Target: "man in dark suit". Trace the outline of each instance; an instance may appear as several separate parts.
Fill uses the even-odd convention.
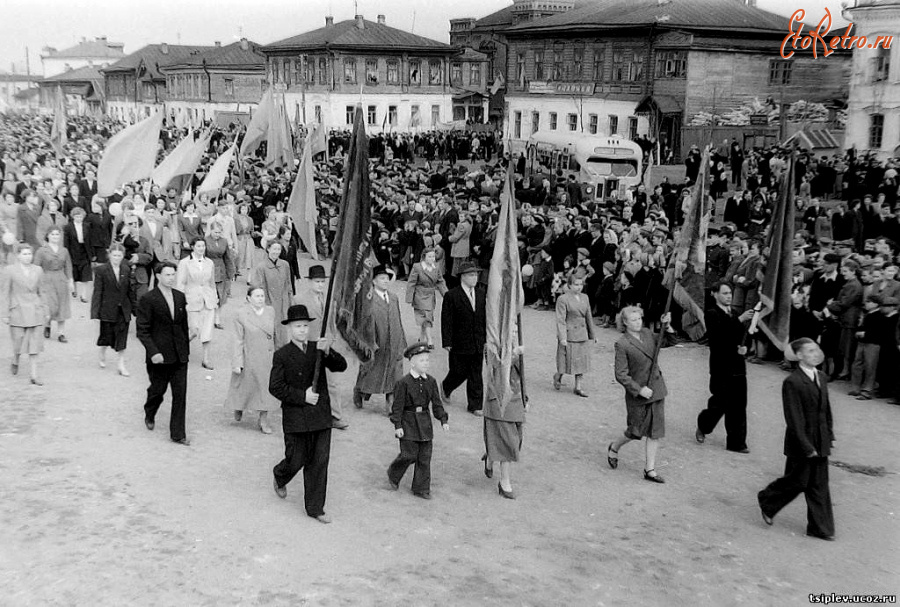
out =
[[[841,273],[844,283],[835,299],[828,302],[824,312],[826,316],[836,319],[840,326],[840,334],[834,370],[831,379],[848,380],[855,353],[856,340],[855,335],[862,314],[863,298],[863,287],[857,277],[859,265],[851,259],[845,259],[841,266]]]
[[[91,169],[85,170],[85,178],[78,183],[81,195],[90,200],[98,193],[98,189],[95,172]]]
[[[291,341],[274,353],[268,391],[281,402],[283,413],[283,427],[285,447],[285,458],[274,467],[274,491],[283,500],[287,494],[286,486],[302,468],[304,477],[304,501],[307,514],[322,523],[330,523],[331,519],[324,511],[331,437],[332,417],[326,372],[341,372],[347,369],[347,362],[339,353],[331,349],[327,341],[318,342],[309,340],[310,321],[316,320],[310,316],[305,305],[297,304],[289,308],[287,318],[281,323],[290,327]],[[321,370],[315,371],[321,350]]]
[[[185,418],[188,358],[190,347],[185,294],[174,288],[177,266],[171,262],[159,262],[155,269],[156,287],[139,298],[137,313],[136,335],[145,347],[147,371],[150,381],[145,406],[145,424],[151,432],[155,426],[155,418],[167,389],[171,385],[172,399],[172,409],[170,419],[170,436],[172,441],[186,446],[191,445],[185,433]]]
[[[757,494],[763,521],[770,526],[778,512],[801,493],[805,495],[807,506],[807,536],[833,541],[835,532],[833,512],[828,481],[828,459],[834,439],[833,424],[825,375],[815,368],[825,360],[822,351],[814,341],[808,338],[801,338],[791,343],[791,349],[799,360],[799,368],[783,381],[782,396],[786,426],[784,452],[786,459],[785,474]]]
[[[483,414],[483,388],[482,371],[483,355],[486,338],[486,289],[477,282],[480,270],[473,262],[463,262],[460,267],[460,285],[448,291],[444,298],[441,317],[442,343],[444,348],[449,351],[449,371],[441,385],[445,397],[449,398],[450,394],[465,381],[469,413],[479,416]]]
[[[706,435],[712,433],[721,418],[725,416],[726,440],[726,450],[740,453],[750,453],[746,443],[747,427],[746,417],[747,397],[747,385],[745,355],[748,349],[744,344],[746,333],[744,324],[752,318],[753,310],[748,310],[736,318],[731,309],[732,289],[725,281],[713,285],[712,294],[715,304],[706,310],[705,319],[709,344],[710,396],[707,407],[698,416],[695,437],[698,443],[704,443]]]

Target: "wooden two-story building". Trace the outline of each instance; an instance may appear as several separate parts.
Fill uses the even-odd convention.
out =
[[[267,58],[268,77],[284,95],[288,113],[292,118],[298,114],[301,122],[320,122],[331,128],[345,128],[352,125],[356,105],[361,102],[370,132],[428,130],[452,119],[455,72],[451,75],[451,64],[457,52],[449,45],[387,26],[383,15],[379,15],[376,22],[366,20],[359,14],[355,19],[336,23],[328,16],[324,27],[261,47]],[[460,70],[459,83],[464,78]],[[481,79],[487,78],[482,69]]]

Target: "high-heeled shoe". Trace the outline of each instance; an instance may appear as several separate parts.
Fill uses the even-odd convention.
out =
[[[612,449],[614,443],[610,443],[608,446],[608,451],[607,458],[608,464],[611,469],[617,469],[618,463],[618,458],[611,455],[612,454],[618,454],[618,451]]]
[[[205,361],[201,363],[201,365],[202,367],[208,370],[214,370],[214,367],[210,365],[206,362]]]
[[[120,366],[117,370],[118,374],[121,376],[126,377],[130,377],[130,372],[124,367]]]
[[[588,395],[585,391],[580,388],[578,388],[573,390],[574,394],[575,394],[581,397],[588,397]]]
[[[100,360],[99,359],[98,364],[101,369],[105,369],[106,367],[106,363],[104,360]]]
[[[515,494],[511,491],[507,491],[503,489],[501,484],[498,481],[498,487],[499,495],[504,498],[513,500],[516,499]]]
[[[492,467],[489,467],[487,460],[487,456],[485,453],[480,460],[484,462],[484,473],[487,478],[491,479],[493,476],[493,471]]]
[[[35,378],[31,378],[30,383],[37,386],[41,386],[45,385],[43,383],[40,379]]]
[[[644,479],[653,482],[662,484],[666,482],[662,477],[655,473],[654,468],[649,470],[644,470]],[[649,474],[654,471],[653,475]]]
[[[553,377],[553,385],[554,389],[558,391],[560,390],[562,385],[561,378],[562,378],[561,374],[554,374]]]

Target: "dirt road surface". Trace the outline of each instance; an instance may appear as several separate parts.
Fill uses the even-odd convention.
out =
[[[214,372],[202,369],[196,343],[189,371],[187,449],[168,441],[168,397],[152,433],[144,428],[141,409],[147,384],[143,347],[132,337],[129,350],[130,379],[96,364],[96,329],[85,304],[75,303],[68,344],[49,341],[41,358],[45,387],[30,386],[26,374],[9,376],[9,338],[4,328],[0,338],[0,604],[6,606],[50,605],[249,606],[302,605],[808,605],[810,593],[897,593],[899,583],[900,408],[880,401],[859,402],[846,396],[846,384],[831,385],[837,440],[832,460],[887,469],[881,478],[830,467],[838,541],[828,542],[805,537],[805,504],[798,498],[767,528],[760,519],[755,493],[783,471],[780,385],[785,373],[771,366],[750,366],[749,456],[725,452],[721,426],[702,446],[693,441],[695,419],[707,396],[707,349],[690,345],[665,349],[660,360],[670,391],[658,471],[668,482],[661,486],[642,480],[643,447],[635,442],[622,449],[618,471],[607,468],[604,449],[624,428],[623,392],[611,373],[615,330],[600,330],[585,399],[573,395],[571,376],[560,393],[552,389],[556,329],[552,312],[524,312],[527,381],[531,399],[522,461],[512,469],[516,501],[500,499],[496,484],[481,473],[482,420],[466,413],[464,391],[454,392],[449,406],[451,433],[436,433],[431,502],[410,494],[411,470],[397,493],[388,489],[385,472],[398,447],[378,396],[362,411],[348,403],[357,363],[340,377],[350,429],[334,432],[326,510],[335,522],[325,526],[304,515],[301,474],[289,487],[286,501],[273,495],[271,468],[284,454],[279,411],[273,416],[274,435],[261,435],[252,419],[238,424],[222,406],[229,380],[230,318],[237,302],[230,302],[223,313],[228,329],[214,334]],[[446,372],[446,351],[437,349],[432,370],[440,380]],[[415,335],[411,309],[402,305],[409,339]]]

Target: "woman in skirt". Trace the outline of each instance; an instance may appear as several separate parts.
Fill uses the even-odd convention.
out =
[[[71,298],[75,290],[71,258],[67,250],[62,243],[62,228],[53,226],[46,234],[47,243],[38,250],[34,257],[34,264],[41,268],[43,272],[43,283],[42,288],[48,308],[49,318],[44,327],[44,338],[49,338],[51,331],[51,322],[56,320],[58,331],[58,341],[65,344],[68,340],[65,335],[65,321],[71,317]]]
[[[644,480],[663,484],[664,479],[655,472],[655,461],[660,439],[665,435],[664,405],[667,389],[659,366],[653,362],[657,340],[664,338],[665,328],[670,320],[670,314],[666,313],[661,317],[662,329],[657,336],[643,326],[643,310],[635,306],[626,306],[618,315],[617,326],[624,334],[615,344],[615,378],[625,389],[627,417],[627,427],[623,436],[609,444],[607,456],[609,466],[615,470],[618,465],[617,451],[626,443],[645,438],[645,457]]]
[[[230,294],[230,285],[235,273],[235,269],[232,251],[223,235],[223,227],[219,222],[211,221],[209,234],[206,238],[206,256],[213,262],[215,271],[215,286],[218,297],[218,304],[214,313],[214,326],[218,329],[224,329],[220,317],[220,310],[225,305]]]
[[[193,253],[179,262],[177,274],[177,288],[185,293],[189,328],[191,339],[197,337],[201,340],[203,355],[202,366],[208,370],[214,369],[209,362],[209,352],[214,322],[214,318],[219,302],[217,293],[216,270],[213,262],[206,257],[206,239],[197,236],[191,244]]]
[[[275,349],[276,322],[274,309],[266,303],[266,294],[261,286],[251,286],[248,291],[247,303],[239,309],[234,319],[235,339],[232,355],[232,376],[224,407],[233,411],[235,421],[241,421],[244,411],[259,411],[258,428],[265,434],[271,434],[272,430],[268,422],[268,412],[279,407],[279,402],[269,394],[268,386],[272,357]]]
[[[276,350],[290,341],[287,329],[279,323],[287,317],[287,312],[291,304],[292,288],[292,281],[291,272],[288,262],[281,258],[283,248],[281,242],[277,240],[267,242],[265,258],[252,269],[249,279],[249,285],[261,287],[264,291],[266,304],[274,309],[275,319],[278,324],[276,328],[275,344]]]
[[[237,267],[238,275],[249,276],[250,271],[255,264],[254,253],[255,248],[252,236],[254,228],[253,220],[248,215],[249,208],[246,203],[242,203],[237,206],[238,213],[234,219],[237,242],[236,247]]]
[[[493,477],[495,462],[500,464],[500,479],[498,483],[499,495],[507,499],[515,499],[510,476],[511,463],[518,461],[523,439],[523,428],[527,406],[521,390],[521,380],[519,358],[523,351],[520,345],[514,352],[515,356],[510,372],[508,391],[502,397],[497,394],[495,381],[491,381],[495,369],[489,367],[489,380],[486,386],[486,396],[484,408],[484,430],[485,454],[482,458],[485,476],[489,479]],[[501,401],[506,405],[501,407]]]
[[[420,330],[419,342],[427,343],[429,348],[433,348],[432,328],[434,323],[434,312],[436,305],[436,292],[440,292],[441,296],[446,295],[447,287],[442,274],[436,263],[436,251],[432,248],[424,250],[421,261],[413,265],[407,281],[406,301],[412,305],[416,323]]]
[[[553,378],[554,389],[559,390],[562,384],[561,379],[564,374],[574,375],[575,379],[574,394],[583,397],[589,396],[582,388],[582,376],[590,369],[590,345],[595,341],[594,328],[589,299],[583,292],[584,284],[584,277],[577,273],[571,273],[567,280],[567,291],[557,299],[556,310],[558,346],[556,360],[557,370]]]
[[[8,265],[0,274],[0,319],[9,326],[13,351],[11,374],[16,375],[18,370],[20,354],[27,353],[30,359],[31,383],[37,385],[43,385],[38,377],[37,356],[43,351],[43,336],[41,328],[47,320],[48,314],[43,289],[43,271],[33,264],[34,251],[31,245],[24,243],[19,245],[15,263]]]
[[[99,335],[97,342],[99,349],[99,367],[106,368],[106,351],[111,346],[118,355],[117,368],[119,374],[126,377],[130,375],[125,365],[125,355],[129,326],[133,310],[136,310],[136,293],[132,268],[124,259],[126,249],[119,243],[112,243],[107,252],[108,262],[101,265],[95,271],[94,289],[91,304],[91,318],[100,320]]]

